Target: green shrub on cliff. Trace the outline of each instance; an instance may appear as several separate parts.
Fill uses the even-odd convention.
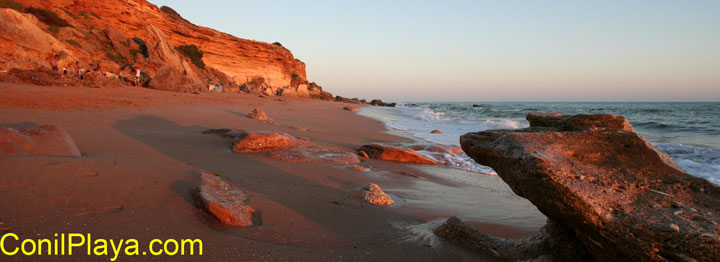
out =
[[[60,17],[54,12],[49,10],[39,8],[29,7],[24,9],[24,13],[29,13],[35,16],[39,20],[44,23],[50,26],[65,27],[69,27],[71,26],[68,21]]]
[[[55,36],[57,35],[59,31],[59,27],[57,26],[49,26],[47,29]]]
[[[24,8],[25,7],[21,4],[13,0],[0,0],[0,8],[11,8],[21,13]]]
[[[126,58],[119,54],[119,53],[114,52],[110,52],[106,54],[107,58],[112,61],[119,65],[124,65],[128,63]]]
[[[73,18],[74,19],[78,19],[77,15],[76,15],[70,11],[66,9],[62,8],[59,8],[62,10],[69,16]]]
[[[190,45],[187,45],[177,46],[176,49],[185,56],[189,58],[191,60],[193,64],[197,66],[198,68],[205,69],[205,65],[203,61],[202,62],[203,52],[198,49],[194,44]]]
[[[67,40],[65,41],[72,45],[77,47],[81,48],[81,45],[77,42],[73,40]]]

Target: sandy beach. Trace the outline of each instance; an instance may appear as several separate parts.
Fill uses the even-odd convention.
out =
[[[347,165],[285,162],[271,159],[260,153],[231,153],[229,139],[201,133],[212,128],[278,131],[305,138],[319,145],[350,152],[367,143],[401,141],[407,139],[385,133],[383,123],[341,109],[347,104],[307,99],[291,99],[243,94],[202,93],[198,94],[177,93],[137,88],[103,88],[49,87],[0,83],[0,125],[19,128],[40,125],[55,125],[67,130],[82,153],[82,157],[25,156],[0,158],[0,220],[8,230],[24,238],[50,238],[57,233],[90,233],[96,238],[119,239],[135,238],[144,244],[152,239],[182,238],[203,239],[204,251],[202,257],[178,256],[173,260],[268,261],[361,261],[376,260],[455,261],[488,259],[441,241],[430,230],[434,220],[451,216],[468,217],[469,223],[489,234],[510,238],[527,236],[536,228],[541,215],[525,200],[515,196],[498,178],[444,167],[428,167],[365,159],[359,165],[372,168],[365,171],[350,170]],[[261,224],[249,227],[224,226],[197,206],[194,197],[201,171],[216,173],[249,194],[249,204],[259,211]],[[397,204],[389,207],[374,206],[364,202],[360,189],[369,183],[377,183],[395,199]],[[86,260],[107,261],[109,257],[87,256],[81,252],[79,256],[34,256],[33,260]],[[256,107],[262,108],[276,123],[267,123],[247,118],[246,114]],[[447,174],[453,172],[481,179],[472,183],[450,179]],[[509,214],[534,217],[534,221],[500,221]],[[170,257],[124,256],[122,261],[154,259],[165,260]],[[490,183],[486,189],[473,187],[478,183]],[[15,256],[8,260],[23,260],[27,257]],[[400,172],[412,173],[416,176],[402,176]],[[499,191],[492,183],[501,184]]]

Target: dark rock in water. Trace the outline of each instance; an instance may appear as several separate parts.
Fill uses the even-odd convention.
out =
[[[378,99],[373,99],[369,104],[376,106],[393,107],[397,106],[396,105],[396,103],[384,103],[382,100]]]
[[[720,261],[720,188],[703,179],[694,177],[676,168],[677,164],[668,156],[660,152],[635,132],[630,124],[621,116],[605,115],[575,115],[571,116],[540,114],[529,114],[530,128],[516,130],[494,130],[462,135],[461,140],[462,149],[478,163],[492,167],[515,193],[530,200],[549,220],[568,239],[575,238],[593,259],[601,261]],[[563,236],[551,235],[555,242],[560,242]]]
[[[358,109],[354,107],[346,106],[342,108],[344,109],[343,110],[354,112],[358,112]]]
[[[353,165],[360,162],[358,155],[349,152],[327,148],[312,144],[306,143],[300,145],[270,152],[268,155],[271,158],[291,162],[310,162],[332,164],[344,164]]]
[[[451,217],[440,226],[432,230],[435,234],[452,242],[476,252],[488,254],[503,260],[518,261],[586,261],[592,259],[575,237],[563,227],[559,227],[555,224],[550,222],[533,235],[523,239],[505,239],[492,236],[485,234],[474,229],[464,223],[456,217]]]
[[[81,153],[68,133],[62,128],[54,126],[39,126],[41,127],[25,128],[18,129],[6,127],[0,127],[0,157],[9,156],[43,155],[54,156],[65,156],[80,157]]]
[[[483,105],[479,104],[473,104],[473,107],[483,107]]]
[[[443,132],[439,130],[433,130],[432,129],[431,134],[443,134]]]
[[[419,164],[439,165],[443,165],[444,163],[431,159],[420,154],[410,149],[392,147],[384,145],[374,144],[362,146],[358,151],[362,151],[366,153],[369,158],[391,161],[408,163]]]
[[[243,191],[225,181],[216,174],[201,172],[201,184],[198,190],[198,199],[202,207],[217,218],[221,223],[236,226],[248,226],[253,225],[252,216],[255,211],[252,207],[246,204],[248,197]]]

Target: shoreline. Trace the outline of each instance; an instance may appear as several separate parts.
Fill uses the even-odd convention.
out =
[[[187,94],[143,89],[113,88],[49,87],[0,83],[0,89],[4,94],[0,104],[0,123],[5,126],[57,125],[68,131],[83,154],[81,158],[34,156],[0,158],[0,165],[11,171],[1,174],[0,194],[5,200],[0,206],[0,210],[11,210],[1,216],[3,223],[15,233],[46,235],[64,232],[91,233],[100,237],[149,239],[164,236],[201,238],[207,247],[203,259],[221,259],[227,256],[242,260],[364,260],[377,259],[450,260],[487,258],[447,244],[439,244],[396,225],[401,224],[419,225],[438,218],[456,215],[473,219],[480,229],[502,228],[491,233],[499,236],[518,237],[531,233],[533,228],[479,221],[483,212],[493,214],[494,210],[468,210],[467,202],[460,210],[453,210],[451,199],[484,199],[494,196],[499,200],[505,200],[501,194],[487,190],[481,198],[476,195],[465,196],[458,194],[472,187],[442,176],[445,167],[428,168],[375,160],[364,160],[361,165],[374,166],[367,172],[351,170],[341,165],[284,162],[267,158],[260,154],[239,154],[230,152],[228,140],[200,133],[205,130],[215,128],[281,131],[332,148],[352,152],[364,144],[375,142],[397,142],[406,138],[386,134],[384,124],[379,121],[343,110],[344,103],[305,99],[263,98],[248,94]],[[262,212],[262,225],[245,228],[227,227],[214,222],[195,206],[192,192],[198,186],[200,170],[216,173],[239,187],[250,196],[249,204]],[[377,207],[363,202],[359,189],[368,183],[378,183],[390,194],[407,199],[394,207]],[[278,124],[268,124],[245,117],[255,107],[261,107]],[[511,212],[523,212],[523,204],[507,207]],[[421,179],[394,174],[402,171],[417,174]],[[103,212],[108,206],[121,206],[118,212]],[[465,215],[472,212],[482,214],[474,218]],[[305,133],[293,127],[308,128]],[[53,257],[61,260],[75,258]]]

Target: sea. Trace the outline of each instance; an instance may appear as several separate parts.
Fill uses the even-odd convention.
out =
[[[600,103],[578,102],[505,102],[501,103],[469,102],[442,103],[436,102],[416,102],[414,103],[399,103],[397,107],[365,107],[360,110],[360,114],[384,122],[390,133],[432,143],[459,145],[459,137],[465,133],[496,129],[516,129],[528,127],[529,123],[524,119],[527,114],[533,112],[540,112],[570,114],[614,114],[626,117],[639,134],[670,156],[691,175],[707,179],[711,182],[720,185],[720,103],[715,102],[701,103],[667,102],[606,102]],[[458,156],[445,155],[451,167],[484,174],[496,174],[491,168],[477,164],[465,154]],[[431,130],[440,130],[443,134],[431,134]]]

